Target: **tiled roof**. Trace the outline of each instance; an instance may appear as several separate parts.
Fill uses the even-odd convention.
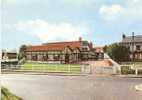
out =
[[[82,41],[73,41],[71,42],[62,42],[48,43],[36,46],[28,46],[26,50],[27,51],[61,51],[65,49],[65,47],[70,47],[72,49],[76,48],[80,48],[82,43],[80,42]]]
[[[108,67],[113,65],[111,61],[108,59],[104,59],[106,60],[97,61],[96,60],[94,65],[98,67]]]
[[[122,43],[125,43],[132,42],[132,36],[128,36],[122,39]],[[134,37],[134,42],[142,42],[142,35],[137,35],[135,36]]]

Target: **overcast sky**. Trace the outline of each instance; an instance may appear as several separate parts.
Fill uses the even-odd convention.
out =
[[[122,32],[129,36],[134,31],[138,35],[142,34],[142,0],[3,0],[1,5],[2,9],[2,14],[1,12],[2,18],[2,49],[18,49],[20,45],[25,44],[40,44],[45,42],[60,41],[73,40],[77,40],[80,36],[84,39],[94,42],[94,45],[99,46],[112,43],[121,41]]]

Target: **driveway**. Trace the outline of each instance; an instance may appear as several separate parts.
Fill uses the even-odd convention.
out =
[[[25,100],[142,100],[142,92],[138,91],[135,90],[135,85],[142,83],[142,79],[138,78],[123,78],[119,77],[103,76],[58,76],[38,75],[18,75],[10,74],[6,74],[1,76],[2,84],[6,87],[8,87],[11,91],[17,95],[22,97]]]

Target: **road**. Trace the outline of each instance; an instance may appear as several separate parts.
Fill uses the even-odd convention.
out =
[[[12,92],[21,97],[25,100],[142,100],[142,92],[138,91],[135,90],[134,86],[138,84],[142,83],[142,79],[138,78],[123,78],[119,77],[103,76],[59,76],[39,75],[24,75],[4,74],[6,75],[1,75],[1,84],[10,89]]]

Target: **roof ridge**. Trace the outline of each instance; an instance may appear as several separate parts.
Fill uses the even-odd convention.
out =
[[[61,42],[55,42],[43,43],[43,45],[52,44],[56,44],[65,43],[69,43],[78,42],[82,42],[80,41],[71,41],[63,42],[65,41]]]
[[[142,37],[142,35],[136,35],[133,37]],[[126,38],[131,38],[133,36],[126,36]]]

